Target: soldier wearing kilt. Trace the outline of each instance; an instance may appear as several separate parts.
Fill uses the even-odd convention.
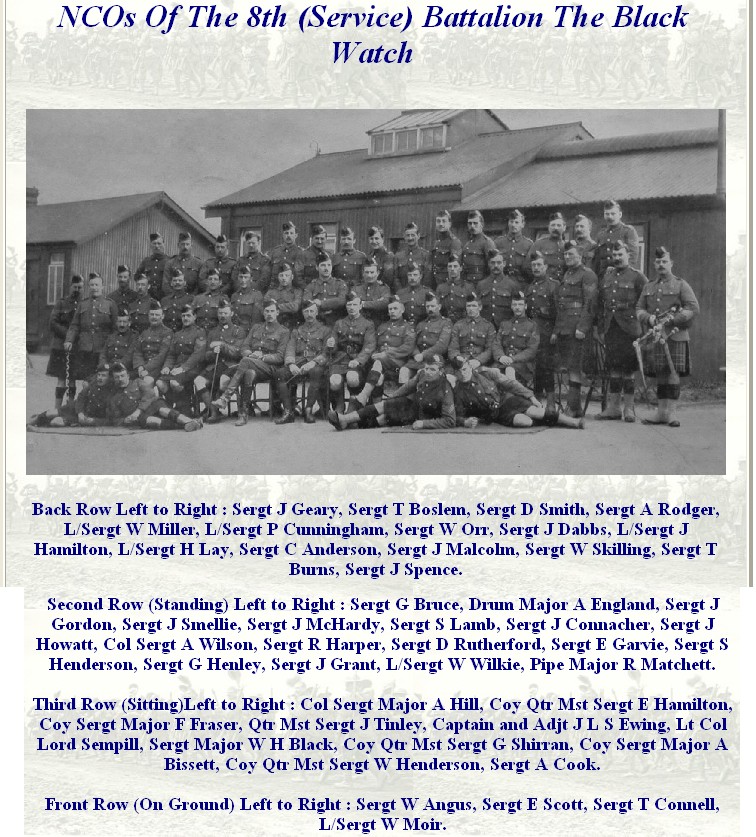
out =
[[[689,326],[701,310],[690,284],[672,274],[673,264],[669,251],[663,246],[655,251],[654,265],[656,276],[644,288],[638,301],[638,315],[641,325],[657,330],[657,334],[650,351],[648,374],[657,377],[658,408],[654,414],[643,420],[643,424],[666,424],[672,427],[679,427],[680,423],[676,416],[676,409],[680,394],[680,377],[690,375]],[[672,316],[664,325],[657,321],[668,311]]]
[[[583,265],[579,250],[574,240],[564,243],[564,261],[567,268],[556,295],[557,317],[551,340],[557,344],[561,361],[568,371],[569,386],[566,413],[573,417],[582,417],[581,393],[583,366],[590,343],[586,338],[590,336],[595,312],[594,308],[597,292],[597,279],[593,271]]]
[[[438,296],[430,292],[426,300],[426,317],[416,325],[415,334],[415,351],[411,358],[407,360],[400,373],[400,381],[408,380],[416,372],[422,368],[427,360],[436,355],[445,360],[450,342],[452,326],[451,320],[441,315],[441,305]],[[401,373],[406,369],[406,377]]]
[[[47,375],[56,378],[56,385],[54,399],[54,405],[57,410],[61,408],[67,387],[68,402],[73,402],[76,391],[75,380],[71,366],[71,353],[64,348],[67,333],[80,304],[84,283],[83,277],[75,273],[71,278],[69,294],[56,301],[50,316],[50,329],[52,333],[52,341],[50,355],[46,371]]]
[[[89,277],[89,297],[81,301],[77,307],[68,329],[63,347],[64,351],[69,352],[76,346],[71,376],[72,380],[86,380],[95,374],[99,361],[99,355],[105,344],[107,338],[115,329],[117,313],[115,302],[103,296],[103,282],[98,273],[91,273]]]
[[[375,349],[375,326],[361,314],[361,300],[358,294],[349,291],[346,301],[347,316],[336,323],[331,334],[326,343],[327,348],[333,351],[333,357],[330,364],[329,388],[332,405],[338,410],[344,410],[344,379],[350,391],[358,391],[363,382],[366,365]]]
[[[601,420],[619,420],[623,418],[627,422],[635,422],[634,394],[635,376],[638,366],[633,341],[641,336],[641,329],[636,310],[639,298],[648,280],[641,272],[629,266],[629,250],[624,241],[617,241],[613,248],[613,265],[608,268],[599,283],[597,322],[598,332],[605,345],[607,366],[609,373],[609,398],[606,408],[595,417]],[[620,398],[624,404],[620,408]]]
[[[238,386],[238,416],[235,426],[243,426],[247,424],[248,416],[248,406],[252,388],[256,382],[275,382],[278,372],[283,365],[286,348],[290,332],[278,322],[278,305],[274,298],[264,302],[264,323],[254,325],[242,343],[241,352],[241,359],[223,394],[213,403],[217,407],[226,407]],[[271,395],[270,401],[271,413],[273,409],[273,399]]]
[[[349,410],[358,409],[368,403],[375,388],[381,387],[386,378],[394,380],[398,377],[400,386],[409,380],[409,372],[404,365],[414,349],[415,343],[415,328],[403,318],[404,306],[399,296],[391,296],[388,307],[389,321],[378,325],[376,329],[376,350],[372,355],[373,362],[362,391],[352,398],[349,405]]]
[[[236,364],[240,358],[243,343],[248,332],[240,325],[233,323],[233,311],[230,300],[224,297],[220,300],[217,310],[218,323],[207,332],[207,346],[204,359],[207,366],[193,379],[198,398],[207,408],[207,424],[221,422],[221,416],[219,410],[211,401],[217,387],[224,387],[232,375]]]
[[[281,424],[292,423],[295,419],[292,403],[292,391],[300,380],[308,380],[308,384],[303,421],[308,424],[314,423],[313,408],[316,401],[323,403],[327,358],[326,342],[331,330],[317,319],[318,307],[314,299],[303,304],[304,323],[294,328],[290,334],[285,353],[284,366],[277,372],[277,387],[278,395],[284,407],[284,414],[274,423]]]
[[[395,426],[411,425],[414,430],[454,428],[456,417],[452,389],[443,373],[444,363],[441,357],[433,356],[426,361],[423,368],[415,377],[398,389],[393,397],[342,415],[333,410],[329,412],[328,419],[336,430],[345,430],[351,425],[363,428],[388,425]]]
[[[552,340],[557,314],[556,296],[559,289],[559,282],[548,275],[548,271],[543,254],[536,250],[531,255],[531,271],[534,277],[527,294],[527,305],[530,315],[538,330],[539,342],[535,365],[535,395],[539,397],[545,392],[547,410],[553,411],[555,407],[555,382],[556,346]]]

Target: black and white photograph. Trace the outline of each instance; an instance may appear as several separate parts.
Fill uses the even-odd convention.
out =
[[[724,474],[726,327],[742,332],[746,314],[742,278],[726,256],[725,111],[712,110],[31,110],[27,112],[26,226],[27,474],[571,474]]]

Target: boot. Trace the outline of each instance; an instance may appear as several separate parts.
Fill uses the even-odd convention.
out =
[[[668,400],[667,423],[669,427],[675,428],[680,427],[680,422],[677,418],[677,400],[675,399]]]
[[[210,424],[220,423],[222,420],[222,416],[219,409],[215,404],[211,403],[208,407],[208,412],[206,420],[207,423]]]
[[[234,426],[243,426],[247,424],[248,420],[248,409],[249,393],[246,384],[242,383],[239,386],[237,401],[238,411],[238,416]]]
[[[312,408],[308,406],[305,408],[304,415],[304,424],[315,424],[315,419]]]
[[[290,410],[286,409],[281,417],[275,420],[274,423],[277,425],[282,425],[296,422],[294,413]]]
[[[622,397],[624,417],[624,421],[628,423],[633,423],[636,421],[634,393],[624,393]]]
[[[567,400],[567,405],[564,413],[569,416],[574,418],[578,418],[582,416],[581,403],[581,390],[577,387],[570,386],[569,388]]]
[[[669,421],[669,401],[665,398],[659,398],[656,412],[641,421],[645,425],[652,425],[667,424]]]
[[[609,392],[608,399],[606,408],[603,411],[596,415],[596,419],[601,420],[622,420],[622,411],[620,407],[621,395],[620,393]]]
[[[567,427],[575,429],[584,429],[585,423],[584,418],[576,418],[570,417],[561,412],[556,419],[556,423],[558,426]]]

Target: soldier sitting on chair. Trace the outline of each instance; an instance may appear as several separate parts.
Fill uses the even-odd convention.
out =
[[[283,365],[286,348],[290,332],[278,322],[278,305],[274,299],[266,300],[263,314],[265,322],[254,325],[242,344],[241,359],[222,396],[213,403],[217,407],[222,408],[228,404],[238,387],[238,416],[235,426],[243,426],[247,424],[248,416],[248,407],[252,389],[256,382],[275,382],[278,371]],[[271,411],[273,407],[273,398],[271,393],[270,403]]]
[[[375,348],[375,326],[361,314],[361,298],[354,292],[349,292],[346,303],[347,315],[336,323],[332,333],[326,342],[326,347],[334,353],[330,365],[330,374],[329,385],[331,402],[337,411],[344,411],[344,381],[351,392],[359,391],[364,380],[365,368]]]

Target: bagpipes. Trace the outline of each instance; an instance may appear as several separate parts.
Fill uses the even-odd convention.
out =
[[[675,305],[656,316],[654,325],[640,337],[633,341],[633,345],[636,355],[644,389],[647,393],[647,386],[642,355],[644,344],[654,345],[658,344],[662,345],[672,380],[680,382],[667,342],[669,337],[678,331],[677,326],[666,332],[666,327],[673,322],[675,316],[679,310],[679,306]]]

